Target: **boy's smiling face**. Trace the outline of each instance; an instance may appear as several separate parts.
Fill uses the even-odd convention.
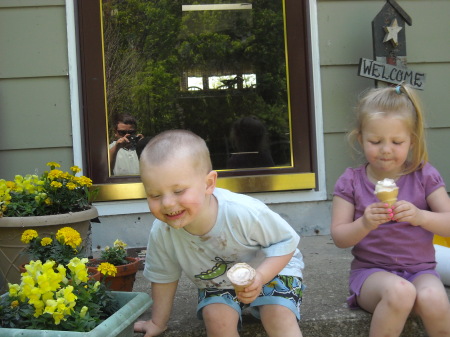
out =
[[[216,171],[212,171],[206,174],[192,163],[193,159],[186,157],[174,156],[157,164],[145,163],[141,172],[141,176],[146,192],[150,210],[155,217],[172,227],[177,229],[184,228],[190,233],[200,235],[206,230],[207,232],[214,225],[215,219],[215,212],[211,214],[211,202],[217,175]]]

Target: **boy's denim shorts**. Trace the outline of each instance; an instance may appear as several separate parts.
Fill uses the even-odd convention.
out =
[[[276,304],[284,306],[290,309],[295,315],[298,321],[300,318],[300,308],[302,301],[304,286],[300,277],[279,275],[271,281],[264,285],[260,294],[251,304],[244,304],[238,300],[234,289],[229,289],[207,288],[198,290],[198,296],[197,317],[202,320],[202,309],[209,304],[220,303],[228,305],[237,311],[242,322],[242,310],[249,307],[252,315],[259,319],[260,317],[258,307],[263,305]]]

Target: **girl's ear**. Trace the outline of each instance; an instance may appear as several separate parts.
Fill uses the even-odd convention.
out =
[[[207,175],[205,179],[206,183],[206,193],[208,194],[212,194],[216,186],[217,179],[218,173],[217,175],[217,171],[211,170]]]
[[[360,131],[357,136],[357,140],[360,145],[362,145],[362,135]]]

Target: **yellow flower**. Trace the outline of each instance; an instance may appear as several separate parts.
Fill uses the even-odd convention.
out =
[[[123,248],[127,247],[127,244],[124,242],[118,239],[115,241],[113,242],[115,243],[113,243],[115,247],[118,247]]]
[[[61,183],[57,181],[52,181],[50,185],[51,186],[56,188],[60,188],[62,187],[62,183]]]
[[[19,306],[19,301],[15,300],[11,302],[11,307],[14,308],[18,306]]]
[[[24,231],[21,237],[21,241],[26,244],[30,243],[30,241],[37,237],[38,237],[38,235],[37,231],[29,229]]]
[[[97,268],[99,272],[106,276],[112,276],[114,277],[117,273],[117,268],[113,265],[109,263],[105,262],[103,263],[101,263]]]
[[[88,307],[87,306],[83,306],[80,311],[80,317],[83,318],[84,318],[88,310]]]
[[[58,163],[54,162],[47,162],[49,163],[45,164],[51,168],[53,167],[53,168],[57,167],[61,167],[62,166]]]
[[[71,182],[68,182],[66,185],[69,190],[73,190],[77,188],[77,185]]]
[[[56,234],[56,239],[60,242],[70,246],[74,249],[75,249],[81,244],[82,240],[79,232],[74,229],[70,227],[64,227],[59,230]]]
[[[87,282],[89,278],[88,273],[86,266],[88,259],[86,258],[78,259],[80,258],[73,258],[67,266],[70,269],[72,273],[72,279],[76,282],[74,283],[79,284],[82,282]]]
[[[41,246],[47,246],[51,244],[53,243],[51,242],[53,242],[51,238],[47,237],[44,237],[41,241]]]
[[[80,176],[82,177],[74,177],[73,180],[74,181],[81,186],[91,187],[92,185],[92,180],[84,176]]]
[[[13,297],[17,296],[20,290],[20,286],[17,284],[12,284],[8,283],[9,290],[9,294],[12,298]]]
[[[76,174],[77,173],[81,172],[81,168],[80,168],[77,166],[72,166],[70,169],[72,172]]]

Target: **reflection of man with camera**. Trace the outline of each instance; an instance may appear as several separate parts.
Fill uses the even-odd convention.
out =
[[[109,147],[110,163],[110,167],[113,175],[139,175],[139,160],[136,151],[136,145],[138,141],[144,137],[142,134],[137,134],[137,122],[133,116],[126,114],[120,114],[115,116],[113,121],[114,129],[114,135],[116,140],[111,143]]]

